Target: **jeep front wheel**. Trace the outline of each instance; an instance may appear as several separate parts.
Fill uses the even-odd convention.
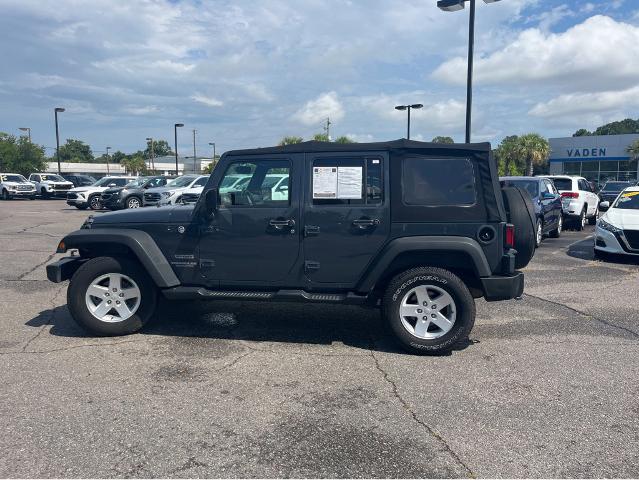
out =
[[[474,324],[475,318],[475,302],[469,290],[459,277],[447,270],[431,267],[419,267],[407,271],[396,276],[388,286],[383,301],[384,315],[390,329],[401,346],[409,352],[419,354],[440,354],[451,350],[456,343],[467,338]]]
[[[72,277],[67,293],[67,303],[71,314],[75,321],[91,333],[102,336],[124,335],[136,332],[150,319],[155,310],[157,295],[156,287],[143,269],[136,263],[126,258],[98,257],[83,264]]]

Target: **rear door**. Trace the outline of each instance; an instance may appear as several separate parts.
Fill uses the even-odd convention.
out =
[[[589,216],[594,215],[597,205],[598,198],[594,192],[593,193],[592,187],[588,181],[582,178],[581,177],[578,181],[579,194],[583,196],[587,205],[587,215]]]
[[[306,190],[303,231],[304,239],[304,269],[307,282],[313,285],[349,288],[355,285],[372,259],[386,243],[390,233],[390,215],[388,189],[388,157],[386,153],[360,155],[346,154],[316,154],[307,157],[305,181],[308,186]]]

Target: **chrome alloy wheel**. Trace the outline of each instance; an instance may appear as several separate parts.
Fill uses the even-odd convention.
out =
[[[538,247],[541,243],[543,239],[543,233],[541,220],[540,219],[537,223],[536,242],[536,243]]]
[[[141,298],[141,293],[137,284],[129,277],[125,275],[117,273],[109,273],[111,274],[102,275],[93,280],[87,289],[85,296],[86,305],[90,313],[97,319],[103,322],[112,323],[124,321],[134,315],[140,306]]]
[[[584,209],[581,216],[580,221],[581,221],[581,225],[582,229],[585,228],[586,224],[586,210]]]
[[[559,216],[557,229],[557,233],[560,234],[562,232],[563,226],[563,218],[561,214]]]
[[[127,208],[131,209],[136,208],[140,208],[141,206],[140,200],[136,197],[133,197],[127,200]]]
[[[438,338],[449,332],[455,323],[456,315],[456,305],[451,295],[439,287],[432,285],[421,285],[408,291],[403,297],[399,311],[400,319],[403,326],[410,334],[418,338],[429,340]]]

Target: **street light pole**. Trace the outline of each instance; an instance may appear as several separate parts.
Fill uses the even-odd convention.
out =
[[[154,165],[154,150],[153,139],[152,137],[148,137],[145,139],[149,142],[150,142],[151,164],[151,168],[153,171],[155,170]]]
[[[182,127],[185,125],[181,123],[177,123],[175,124],[174,125],[174,138],[175,154],[175,158],[176,176],[179,175],[178,162],[178,158],[177,137],[177,129],[178,127]]]
[[[28,133],[28,140],[30,144],[31,142],[31,128],[29,127],[19,127],[19,130],[23,131],[27,131]]]
[[[54,110],[55,119],[56,141],[56,155],[58,170],[58,174],[61,174],[61,167],[59,153],[59,136],[58,117],[58,113],[61,113],[65,111],[65,109],[61,107],[56,107]]]
[[[216,153],[216,146],[215,142],[209,142],[209,146],[212,146],[213,148],[213,153],[212,164],[214,168],[216,161],[216,159],[215,161]]]
[[[423,104],[413,104],[411,105],[401,105],[395,106],[396,111],[397,110],[402,111],[406,110],[407,112],[407,138],[409,141],[410,137],[410,133],[411,109],[421,109],[423,106]]]
[[[197,156],[196,155],[196,129],[193,129],[193,148],[194,168],[194,173],[196,173]]]
[[[106,162],[107,170],[107,174],[108,176],[110,172],[109,169],[109,151],[111,148],[112,147],[108,146],[106,148]]]
[[[474,44],[475,16],[476,0],[438,0],[437,5],[442,11],[457,11],[465,8],[465,1],[470,2],[468,53],[467,68],[467,90],[466,113],[465,142],[470,144],[471,138],[472,100],[473,66],[474,60]],[[482,0],[487,4],[496,2],[500,0]]]

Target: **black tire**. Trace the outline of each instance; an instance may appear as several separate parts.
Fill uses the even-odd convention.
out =
[[[49,194],[44,187],[43,189],[42,187],[41,192],[41,196],[43,199],[47,199],[49,198]]]
[[[576,231],[583,231],[586,221],[586,207],[584,206],[583,210],[579,216],[575,221],[574,227]]]
[[[86,210],[88,207],[88,205],[84,204],[86,205],[75,205],[76,208],[80,210]]]
[[[132,196],[128,197],[126,201],[126,207],[127,209],[140,208],[144,205],[142,199],[136,196],[132,195]]]
[[[157,289],[153,282],[146,272],[133,260],[117,257],[99,257],[90,260],[83,264],[74,274],[67,290],[67,302],[71,315],[79,325],[95,335],[104,336],[114,336],[131,334],[141,329],[150,319],[156,310],[157,298]],[[133,315],[123,321],[115,322],[105,322],[97,318],[89,311],[85,298],[86,292],[88,288],[96,278],[111,273],[118,273],[126,275],[135,281],[140,291],[140,305]]]
[[[419,267],[404,272],[393,278],[386,290],[383,300],[383,312],[386,323],[398,343],[407,351],[414,354],[439,354],[448,352],[459,342],[467,339],[475,320],[475,302],[469,290],[460,278],[451,272],[440,268],[430,267]],[[404,296],[414,288],[422,285],[429,285],[443,290],[451,296],[455,304],[456,316],[453,326],[448,332],[435,339],[426,339],[420,338],[409,332],[402,322],[399,311]],[[420,321],[416,316],[416,321]]]
[[[88,198],[88,205],[91,210],[98,211],[96,210],[101,210],[103,207],[101,200],[99,195],[93,195]]]
[[[35,200],[36,198],[36,196],[34,195],[32,196],[31,197],[30,195],[29,200]]]
[[[533,257],[535,252],[535,238],[536,216],[530,195],[524,190],[518,187],[504,187],[502,190],[502,196],[507,215],[507,221],[515,226],[515,243],[514,247],[517,252],[515,256],[515,268],[519,269],[525,267]]]
[[[595,210],[595,211],[594,215],[588,218],[588,224],[591,225],[596,225],[598,215],[599,211],[598,206]]]
[[[559,217],[557,228],[549,232],[549,237],[552,238],[558,238],[560,237],[563,230],[563,217],[561,214]]]
[[[5,202],[6,201],[11,199],[11,197],[6,189],[3,189],[2,192],[2,198]]]

